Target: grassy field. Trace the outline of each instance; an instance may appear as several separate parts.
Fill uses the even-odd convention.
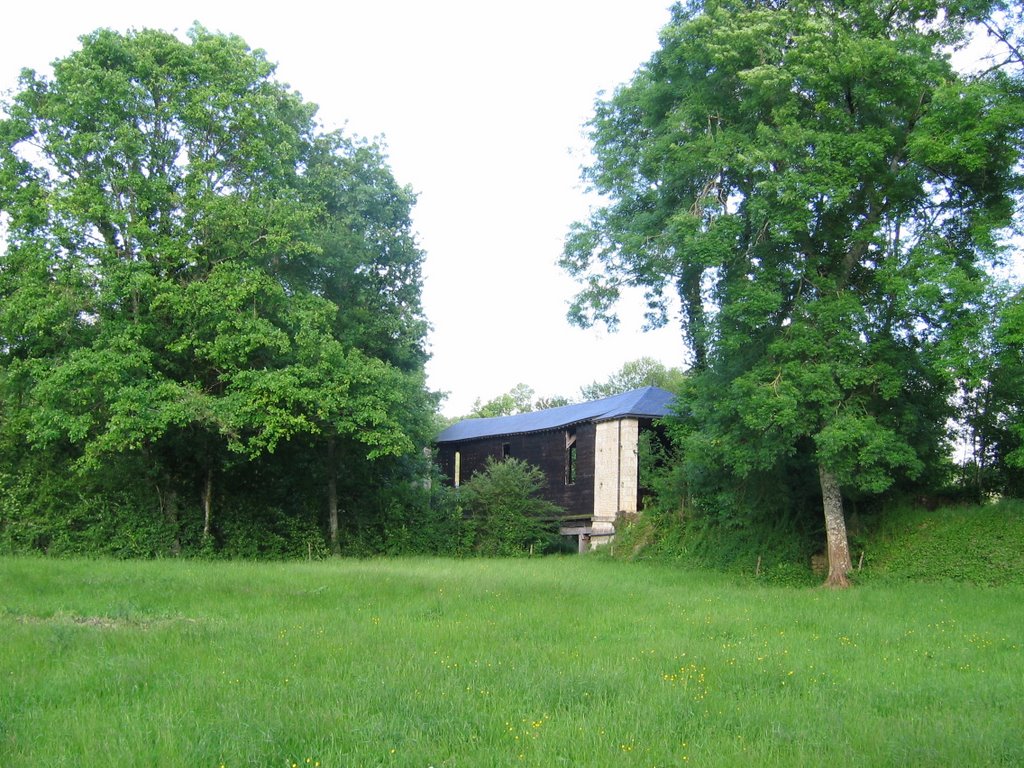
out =
[[[7,766],[553,766],[1024,766],[1024,587],[984,588],[960,584],[868,584],[845,592],[756,586],[718,576],[584,557],[517,560],[388,560],[269,564],[186,562],[125,562],[0,558],[0,765]]]

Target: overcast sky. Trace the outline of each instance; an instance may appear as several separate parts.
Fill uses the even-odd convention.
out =
[[[102,26],[120,30],[153,26],[182,34],[196,21],[213,30],[238,34],[278,64],[278,78],[319,106],[322,124],[366,137],[384,136],[394,175],[419,195],[413,215],[419,243],[426,253],[424,303],[431,324],[429,386],[450,394],[442,410],[449,415],[466,414],[475,398],[490,399],[523,381],[543,396],[577,396],[580,386],[608,376],[627,361],[646,355],[680,366],[683,352],[677,326],[643,334],[640,302],[623,311],[619,333],[570,328],[564,314],[577,286],[556,265],[569,224],[586,216],[588,205],[578,174],[588,149],[583,126],[592,113],[597,94],[627,80],[658,46],[658,31],[668,21],[670,0],[521,0],[515,4],[466,0],[345,0],[331,4],[193,1],[149,2],[94,1],[7,4],[0,27],[0,90],[12,89],[22,66],[41,70],[78,47],[77,37]]]

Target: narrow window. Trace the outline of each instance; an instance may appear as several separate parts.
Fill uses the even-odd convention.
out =
[[[502,460],[510,458],[511,454],[511,448],[510,443],[503,443],[502,448]]]
[[[461,482],[461,451],[455,451],[454,458],[454,476],[453,478],[455,487],[459,487]]]
[[[568,429],[565,434],[565,441],[566,445],[565,454],[565,485],[572,485],[576,483],[577,461],[577,453],[576,434],[575,429]]]

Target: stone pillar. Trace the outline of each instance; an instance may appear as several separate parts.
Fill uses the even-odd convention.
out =
[[[596,426],[595,467],[595,497],[592,528],[592,546],[598,546],[610,542],[614,533],[614,525],[619,514],[636,514],[638,499],[638,445],[639,423],[637,419],[626,418],[614,421],[599,422]]]

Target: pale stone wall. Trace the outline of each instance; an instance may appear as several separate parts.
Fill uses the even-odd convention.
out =
[[[638,490],[638,445],[639,423],[637,419],[627,418],[615,421],[600,422],[596,426],[595,477],[595,498],[592,531],[600,537],[593,540],[595,545],[610,541],[610,536],[600,534],[613,534],[615,520],[620,513],[633,513],[637,512]]]
[[[639,457],[638,453],[639,439],[639,421],[635,419],[624,419],[620,421],[621,426],[619,475],[620,495],[619,513],[635,514],[638,510],[638,503],[639,489],[638,485],[639,473]]]

